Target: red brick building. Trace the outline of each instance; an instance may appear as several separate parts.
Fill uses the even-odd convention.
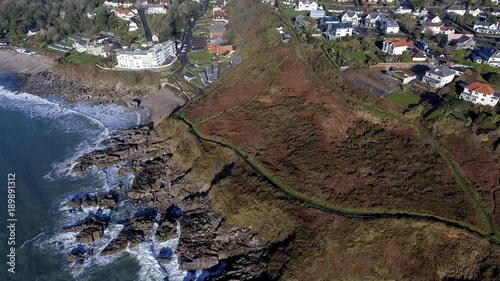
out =
[[[215,38],[217,39],[210,39],[206,41],[206,48],[209,53],[212,53],[218,55],[222,55],[226,53],[226,52],[230,52],[233,51],[233,46],[230,42],[224,41],[220,38]]]

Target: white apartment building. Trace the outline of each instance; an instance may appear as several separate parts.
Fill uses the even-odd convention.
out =
[[[121,68],[134,69],[142,69],[155,68],[163,66],[169,57],[175,58],[175,43],[172,41],[168,41],[163,43],[155,45],[151,49],[147,50],[117,50],[117,59],[118,63],[117,67]]]
[[[475,82],[463,88],[465,90],[461,93],[460,98],[477,104],[494,106],[499,102],[500,96],[496,94],[496,91],[490,86],[486,84],[478,82]]]
[[[146,13],[149,14],[167,14],[168,10],[167,10],[166,6],[165,6],[161,4],[152,4],[148,5]]]

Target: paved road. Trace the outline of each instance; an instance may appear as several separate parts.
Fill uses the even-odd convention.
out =
[[[145,13],[145,9],[143,8],[139,9],[138,8],[138,12],[140,16],[143,27],[145,31],[146,37],[149,43],[150,42],[152,41],[152,34],[148,24],[147,21]]]
[[[189,64],[188,53],[191,49],[191,44],[192,44],[191,40],[193,36],[192,34],[192,30],[195,26],[196,24],[196,20],[193,20],[189,21],[188,26],[185,32],[183,41],[182,42],[183,45],[186,44],[186,52],[182,53],[180,49],[179,52],[179,58],[181,62],[181,67],[177,70],[177,74],[180,74],[185,66]],[[205,16],[207,9],[208,11],[209,4],[209,0],[205,0],[203,4],[202,10],[200,13],[200,17],[201,17]]]

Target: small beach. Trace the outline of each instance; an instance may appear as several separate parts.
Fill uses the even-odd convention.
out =
[[[12,50],[8,49],[0,49],[0,71],[19,73],[36,73],[40,72],[45,71],[51,68],[53,64],[53,60],[47,57],[39,55],[29,55],[18,53]]]
[[[169,117],[172,112],[177,108],[185,104],[184,100],[168,88],[162,88],[143,97],[141,101],[141,105],[149,110],[149,114],[144,123],[148,123],[152,121],[155,126],[161,122],[165,118]]]

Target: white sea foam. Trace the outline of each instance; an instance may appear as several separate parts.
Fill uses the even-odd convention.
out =
[[[31,243],[32,242],[36,243],[45,233],[46,232],[41,232],[43,233],[40,233],[34,237],[24,242],[19,248],[19,249],[23,249],[27,243]]]
[[[127,112],[125,108],[117,105],[95,106],[86,103],[66,104],[45,99],[25,93],[14,93],[0,86],[0,109],[20,111],[32,118],[47,118],[54,121],[52,125],[63,129],[68,133],[80,135],[83,141],[75,148],[76,153],[55,164],[54,170],[44,178],[54,180],[64,177],[75,176],[70,173],[78,158],[99,148],[99,143],[108,138],[114,131],[126,129],[138,125],[143,117],[140,112]],[[179,242],[180,226],[178,222],[176,236],[171,240],[164,242],[156,241],[155,235],[158,224],[154,225],[146,240],[127,252],[136,257],[141,267],[139,274],[139,280],[162,280],[166,278],[171,281],[183,281],[187,273],[181,270],[178,259],[175,253]],[[112,221],[101,238],[85,246],[89,254],[81,265],[75,266],[76,261],[69,265],[72,275],[77,279],[87,273],[112,262],[126,252],[103,256],[100,255],[109,243],[115,239],[123,229],[123,225],[112,222],[124,218],[130,218],[135,211],[126,201],[120,201],[116,211],[112,212]],[[78,233],[61,231],[51,235],[42,233],[22,244],[21,248],[31,241],[41,249],[51,253],[55,252],[66,256],[70,254],[72,250],[81,245],[76,238]],[[134,177],[131,173],[117,178],[117,173],[127,162],[116,166],[104,169],[91,168],[90,172],[103,180],[102,186],[94,186],[83,188],[86,192],[96,193],[109,191],[119,185],[123,191],[132,185]],[[66,204],[73,196],[73,194],[62,200],[57,211],[62,215],[58,227],[65,225],[71,225],[80,221],[92,213],[101,212],[106,215],[111,214],[109,209],[100,210],[96,207],[89,207],[70,212]],[[167,248],[172,251],[172,258],[167,264],[157,261],[161,250]],[[146,116],[150,113],[146,111],[142,113]]]
[[[144,242],[140,243],[137,247],[128,250],[131,254],[135,256],[141,268],[139,272],[139,280],[144,281],[164,280],[166,278],[170,281],[182,281],[186,276],[187,272],[180,269],[180,265],[177,257],[175,254],[178,244],[180,235],[180,224],[177,222],[176,235],[173,239],[163,242],[156,241],[154,233],[155,233],[158,226],[155,222],[152,230],[148,235]],[[171,250],[172,254],[172,258],[167,264],[157,261],[161,250],[166,248]]]
[[[141,116],[139,112],[135,111],[127,112],[125,107],[113,104],[109,105],[93,105],[84,102],[80,102],[71,104],[59,103],[33,95],[26,93],[15,93],[0,86],[0,108],[6,110],[20,111],[32,118],[47,118],[53,120],[52,126],[62,129],[68,133],[76,134],[81,137],[82,141],[75,149],[76,153],[74,153],[65,159],[55,163],[53,171],[46,175],[46,179],[55,179],[70,176],[75,176],[70,173],[78,158],[95,150],[102,141],[108,138],[112,132],[130,128],[139,125],[141,120]]]

